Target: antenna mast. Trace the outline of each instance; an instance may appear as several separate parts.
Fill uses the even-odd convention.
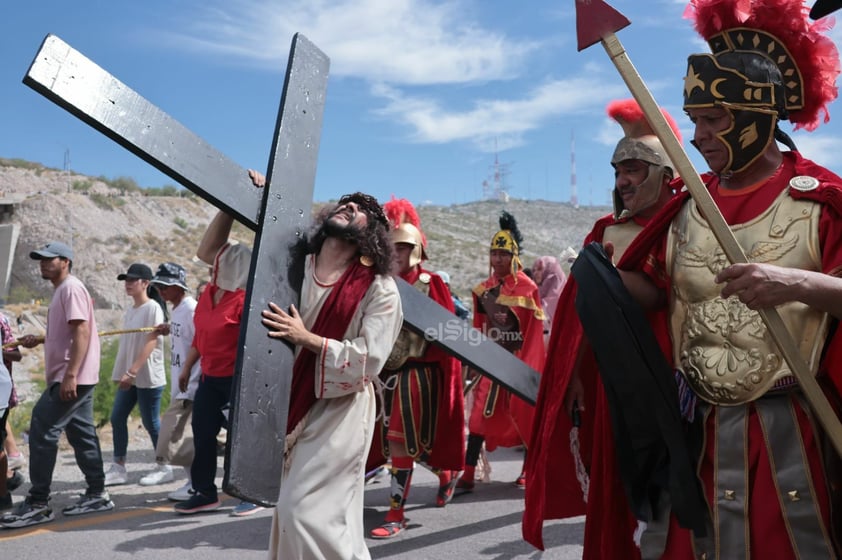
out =
[[[509,168],[509,164],[500,162],[498,156],[496,138],[495,143],[494,162],[490,167],[491,171],[490,175],[482,182],[484,199],[493,200],[507,201],[509,197],[508,193],[509,187],[506,178],[510,173]]]

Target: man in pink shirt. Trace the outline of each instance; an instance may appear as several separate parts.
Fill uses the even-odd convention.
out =
[[[31,334],[20,338],[21,347],[32,348],[43,342],[45,347],[45,377],[47,387],[33,409],[30,430],[30,477],[32,484],[26,499],[0,519],[2,528],[18,528],[53,521],[54,515],[49,503],[51,483],[57,455],[59,437],[63,431],[74,450],[78,465],[84,474],[88,488],[76,503],[63,508],[64,515],[76,515],[113,509],[114,505],[104,487],[105,478],[100,446],[93,418],[93,392],[99,380],[100,346],[93,309],[93,302],[87,290],[80,280],[71,274],[73,257],[73,250],[62,242],[53,241],[30,253],[30,258],[39,261],[42,277],[53,284],[55,291],[48,309],[47,328],[44,340]]]

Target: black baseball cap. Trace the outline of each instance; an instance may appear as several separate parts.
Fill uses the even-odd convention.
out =
[[[122,281],[128,279],[133,279],[152,280],[153,276],[151,268],[144,264],[138,263],[133,263],[128,269],[127,273],[122,273],[117,276],[117,280]]]

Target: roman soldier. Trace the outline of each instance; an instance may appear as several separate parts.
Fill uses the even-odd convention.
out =
[[[693,143],[710,167],[702,180],[748,258],[748,263],[730,265],[695,202],[684,192],[674,198],[635,241],[618,264],[626,285],[644,305],[667,304],[673,361],[696,400],[695,412],[702,433],[698,472],[712,520],[712,544],[697,543],[697,550],[723,558],[837,558],[839,554],[839,456],[827,447],[825,434],[758,309],[776,308],[808,367],[832,403],[839,403],[842,375],[838,301],[842,301],[842,178],[802,156],[779,124],[787,120],[809,132],[830,119],[826,106],[836,97],[840,58],[833,42],[822,34],[827,28],[826,22],[810,22],[801,0],[692,0],[688,13],[712,52],[689,56],[684,86],[684,108],[695,126]]]
[[[609,406],[594,354],[586,339],[574,304],[579,286],[571,274],[560,297],[548,347],[548,355],[536,405],[537,423],[533,432],[525,469],[531,482],[527,489],[523,529],[524,539],[543,550],[542,527],[544,520],[586,515],[583,559],[617,558],[633,559],[642,556],[634,537],[639,525],[627,500],[615,452],[616,447]],[[610,101],[606,109],[608,116],[621,125],[624,134],[616,146],[610,161],[614,169],[613,212],[599,219],[584,241],[584,246],[596,242],[613,246],[614,258],[619,258],[648,222],[673,196],[672,180],[676,177],[674,165],[634,99]],[[653,324],[660,325],[658,338],[668,355],[669,341],[663,317],[652,316]],[[673,118],[663,109],[663,115],[680,141],[681,135]],[[690,545],[685,535],[685,550]]]
[[[500,229],[492,238],[489,250],[489,278],[473,288],[474,326],[537,371],[542,371],[545,355],[543,332],[544,317],[537,285],[525,274],[519,257],[522,247],[522,237],[514,217],[503,210],[499,219]],[[473,405],[469,421],[469,434],[465,460],[465,469],[457,487],[467,491],[473,490],[476,467],[484,443],[489,452],[498,447],[528,446],[535,408],[488,378],[480,377],[473,391]],[[515,482],[519,487],[526,487],[526,476],[522,473]]]
[[[368,463],[368,470],[390,458],[391,476],[390,508],[382,525],[371,531],[371,537],[381,539],[394,537],[406,527],[404,508],[409,491],[415,461],[427,467],[440,477],[436,505],[442,508],[451,500],[459,472],[462,468],[464,441],[464,403],[461,382],[461,363],[430,343],[428,339],[403,327],[380,376],[384,392],[383,405]],[[427,260],[426,242],[416,210],[408,200],[393,198],[383,205],[391,224],[390,238],[396,252],[392,272],[453,313],[454,307],[449,289],[438,275],[423,268],[423,261]]]

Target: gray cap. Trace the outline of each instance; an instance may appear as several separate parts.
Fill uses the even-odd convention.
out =
[[[50,259],[58,257],[64,258],[70,261],[73,261],[73,251],[67,244],[57,241],[51,241],[38,250],[33,251],[29,253],[30,258],[35,260]]]

